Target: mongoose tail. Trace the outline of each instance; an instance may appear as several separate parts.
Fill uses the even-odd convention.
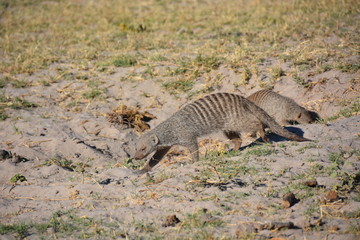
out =
[[[295,141],[311,141],[311,140],[300,136],[285,129],[278,124],[269,114],[259,107],[252,102],[248,100],[247,103],[249,109],[252,113],[254,115],[265,125],[271,129],[274,132],[279,135]]]

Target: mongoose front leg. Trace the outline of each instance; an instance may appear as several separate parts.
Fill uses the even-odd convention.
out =
[[[153,156],[149,159],[141,169],[136,172],[140,174],[145,173],[149,171],[161,161],[162,159],[170,149],[172,147],[168,147],[164,148],[157,150]]]
[[[187,147],[190,152],[191,157],[191,161],[194,162],[195,162],[199,160],[199,151],[197,141],[195,140],[196,141],[191,141],[191,142],[185,145],[185,147]]]
[[[242,142],[241,136],[236,132],[230,131],[224,131],[224,133],[228,139],[230,139],[234,146],[233,148],[234,150],[238,150],[241,146]]]

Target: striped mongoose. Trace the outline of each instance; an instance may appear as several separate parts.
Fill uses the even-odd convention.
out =
[[[139,173],[147,172],[158,163],[173,145],[181,145],[187,148],[190,152],[193,161],[197,161],[199,158],[197,138],[217,131],[223,131],[228,138],[232,140],[238,149],[241,145],[241,140],[240,136],[245,133],[253,136],[259,133],[262,139],[266,140],[264,128],[267,126],[274,132],[286,138],[298,141],[304,141],[308,140],[284,129],[272,118],[263,110],[247,99],[239,95],[227,93],[215,93],[199,99],[185,106],[166,120],[147,133],[141,136],[136,143],[135,159],[142,159],[154,151],[156,153],[149,159]]]
[[[247,97],[247,99],[253,102],[258,106],[267,112],[270,116],[274,118],[277,123],[283,126],[287,125],[294,122],[305,124],[307,124],[315,121],[316,113],[313,113],[300,106],[293,100],[287,97],[281,95],[270,90],[260,90]]]

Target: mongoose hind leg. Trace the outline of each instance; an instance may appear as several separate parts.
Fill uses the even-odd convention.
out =
[[[230,139],[234,146],[233,149],[236,150],[240,149],[242,142],[242,140],[240,134],[236,132],[232,131],[224,131],[224,133],[228,139]]]
[[[265,143],[269,143],[271,142],[270,140],[266,135],[265,129],[266,128],[262,127],[258,130],[258,133],[260,137]]]
[[[157,150],[153,156],[147,161],[141,169],[136,172],[140,174],[141,174],[145,173],[149,171],[161,161],[162,159],[170,149],[172,147],[167,147],[165,148],[164,148]]]

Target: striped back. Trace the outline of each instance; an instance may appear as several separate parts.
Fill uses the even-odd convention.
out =
[[[275,97],[281,97],[285,98],[284,96],[280,96],[280,95],[270,90],[260,90],[247,97],[247,99],[259,105],[265,101],[267,101],[267,99],[269,96],[274,98]]]
[[[226,123],[230,121],[234,121],[237,117],[242,116],[244,112],[244,101],[246,101],[242,96],[234,94],[228,93],[215,93],[206,96],[195,101],[187,105],[180,110],[178,114],[185,115],[193,123],[199,127],[204,129],[207,127],[217,128],[221,128]]]

